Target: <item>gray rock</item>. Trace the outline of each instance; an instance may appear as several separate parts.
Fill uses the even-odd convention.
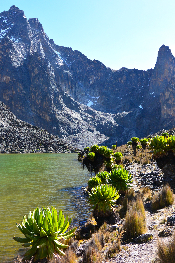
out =
[[[73,152],[76,150],[72,146],[67,144],[57,136],[52,135],[45,130],[29,124],[16,118],[16,117],[13,113],[9,111],[7,107],[0,101],[0,119],[1,123],[6,123],[6,125],[0,125],[0,153],[44,153],[49,152],[60,153],[69,152]]]
[[[172,230],[170,228],[166,228],[168,229],[165,229],[160,232],[159,232],[158,236],[161,237],[165,237],[173,235],[172,234]]]
[[[153,238],[153,234],[147,233],[148,234],[143,234],[134,239],[135,242],[138,243],[145,243],[151,241]]]
[[[175,224],[175,214],[171,215],[173,216],[167,217],[167,225],[172,226],[174,226]]]

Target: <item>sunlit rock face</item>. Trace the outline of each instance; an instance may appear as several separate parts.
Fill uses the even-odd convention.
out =
[[[90,60],[80,52],[72,49],[56,45],[45,33],[41,23],[36,18],[28,19],[26,18],[23,11],[12,5],[9,11],[5,11],[0,14],[0,98],[17,117],[34,125],[41,127],[58,136],[65,139],[73,145],[77,147],[82,148],[88,145],[101,143],[111,145],[118,141],[118,145],[124,143],[134,136],[142,137],[163,128],[171,128],[174,124],[175,107],[174,100],[174,58],[169,48],[163,45],[158,52],[158,56],[155,68],[146,71],[134,69],[122,68],[116,71],[112,70],[96,60]]]

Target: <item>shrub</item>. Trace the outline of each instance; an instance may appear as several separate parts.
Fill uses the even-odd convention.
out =
[[[125,219],[125,223],[124,227],[126,236],[126,238],[131,239],[136,237],[146,232],[146,219],[144,206],[142,201],[140,197],[137,197],[136,201],[133,201],[130,205],[127,211]]]
[[[106,151],[108,148],[105,146],[100,146],[98,150],[98,152],[100,155],[104,155]]]
[[[113,206],[115,202],[119,197],[119,195],[115,188],[110,185],[104,184],[106,185],[100,185],[94,188],[92,188],[91,192],[89,195],[89,201],[91,205],[94,210],[95,214],[96,214],[101,217],[110,215],[111,214],[113,210]]]
[[[22,243],[26,247],[32,247],[24,254],[24,259],[29,259],[34,256],[34,261],[39,260],[44,258],[48,258],[48,259],[52,258],[54,253],[58,253],[60,255],[65,255],[63,249],[69,246],[62,243],[61,244],[61,240],[65,240],[68,239],[74,235],[75,228],[65,233],[69,226],[71,222],[67,216],[65,220],[61,210],[60,209],[58,217],[56,208],[52,207],[50,211],[50,208],[36,208],[33,212],[29,212],[28,216],[24,216],[21,225],[17,224],[18,229],[24,234],[25,238],[17,237],[13,237],[15,241]]]
[[[141,145],[137,145],[136,147],[137,149],[141,149]]]
[[[167,137],[169,137],[169,133],[165,132],[164,133],[163,131],[162,136]]]
[[[91,190],[92,188],[102,184],[101,178],[97,176],[90,178],[88,182],[88,189]]]
[[[131,139],[132,143],[136,143],[136,145],[139,141],[139,138],[137,137],[132,137]]]
[[[153,150],[154,157],[157,157],[165,155],[167,152],[168,151],[174,151],[175,149],[175,136],[166,137],[162,136],[156,136],[151,139],[150,145],[149,145],[151,150]]]
[[[122,154],[121,152],[117,152],[113,154],[115,155],[114,156],[117,162],[122,160],[123,155]]]
[[[146,146],[148,143],[148,139],[146,138],[142,138],[144,139],[140,139],[140,142],[142,146]]]
[[[91,145],[90,151],[96,153],[96,152],[105,157],[106,158],[110,158],[113,153],[113,150],[109,149],[107,146],[103,146],[93,145],[92,147]]]
[[[116,149],[116,145],[112,145],[112,149],[115,150]]]
[[[146,148],[148,144],[149,143],[147,138],[144,138],[140,140],[141,145],[143,149],[147,149]]]
[[[128,141],[127,144],[128,145],[132,145],[132,141]]]
[[[158,256],[161,262],[164,263],[174,263],[175,261],[175,232],[173,238],[169,243],[164,243],[159,241],[158,244]]]
[[[90,149],[89,147],[85,147],[84,150],[85,153],[87,153],[91,150]]]
[[[91,145],[90,151],[93,152],[97,152],[99,148],[99,146],[97,145],[93,145],[92,147]]]
[[[111,157],[104,161],[104,163],[107,169],[108,167],[108,170],[111,170],[114,166],[114,159],[111,155]]]
[[[175,150],[175,136],[170,136],[170,138],[169,136],[167,140],[168,146],[168,150],[170,150],[174,152]]]
[[[92,161],[94,161],[95,157],[95,153],[93,152],[89,152],[87,155],[88,159]]]
[[[129,172],[123,168],[118,168],[120,169],[113,169],[109,175],[109,183],[113,186],[118,190],[123,190],[123,191],[127,190],[130,186],[130,185],[132,182],[132,177],[130,173],[129,175]]]
[[[106,184],[108,182],[109,174],[107,171],[102,171],[104,172],[100,172],[97,174],[97,178],[98,176],[101,180],[101,183],[104,184]]]
[[[163,187],[160,192],[153,196],[152,204],[151,205],[153,211],[154,209],[154,211],[165,207],[173,204],[174,199],[173,192],[169,185],[167,185]]]
[[[123,168],[123,165],[115,164],[114,163],[113,169],[118,169]]]
[[[99,148],[99,152],[98,150],[99,154],[100,154],[104,156],[106,158],[110,158],[113,153],[113,150],[112,150],[105,146],[100,146]]]

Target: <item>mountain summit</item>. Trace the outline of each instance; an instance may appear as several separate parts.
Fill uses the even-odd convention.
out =
[[[163,128],[171,128],[174,124],[174,93],[172,92],[174,83],[174,58],[169,48],[163,45],[159,51],[157,61],[155,68],[146,71],[134,69],[123,68],[119,70],[115,71],[107,67],[99,61],[89,59],[79,51],[69,48],[56,45],[53,40],[48,38],[40,22],[36,18],[28,19],[25,17],[24,12],[15,6],[12,6],[9,11],[5,11],[0,14],[0,100],[7,105],[10,110],[20,119],[29,123],[46,129],[51,133],[57,135],[66,140],[76,147],[82,148],[88,145],[98,143],[105,143],[111,146],[117,140],[119,145],[129,140],[133,136],[142,137]]]

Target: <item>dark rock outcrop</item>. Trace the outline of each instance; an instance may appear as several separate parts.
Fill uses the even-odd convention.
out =
[[[110,145],[117,141],[119,146],[124,143],[134,136],[143,137],[147,135],[151,132],[155,132],[163,128],[169,129],[175,124],[175,105],[174,101],[175,95],[174,89],[175,79],[175,60],[169,48],[163,45],[159,51],[157,61],[155,68],[146,71],[134,69],[121,68],[115,71],[108,68],[99,61],[89,59],[79,51],[57,45],[47,37],[40,22],[34,18],[27,20],[23,12],[13,5],[8,11],[5,11],[0,14],[0,98],[18,118],[29,123],[48,130],[51,133],[65,139],[73,145],[80,148],[97,143],[101,143]]]
[[[16,116],[11,112],[8,109],[1,101],[0,104],[0,153],[51,153],[49,152],[56,153],[65,153],[75,152],[75,149],[61,140],[56,136],[50,134],[45,130],[42,129],[20,120],[16,118]]]

